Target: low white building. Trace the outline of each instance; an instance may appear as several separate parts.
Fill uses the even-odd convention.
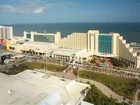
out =
[[[87,90],[90,88],[91,87],[87,84],[82,83],[71,80],[65,79],[58,77],[53,76],[46,74],[41,73],[30,70],[27,70],[25,71],[15,75],[10,75],[8,76],[4,74],[0,73],[0,105],[80,105],[80,104],[86,95],[86,93],[87,91],[83,94],[82,93],[83,90]],[[81,104],[84,105],[88,105],[86,104]]]
[[[35,55],[41,55],[54,58],[56,59],[68,61],[74,61],[81,62],[90,60],[92,57],[93,53],[86,50],[76,49],[60,48],[57,44],[53,43],[36,42],[25,42],[22,44],[17,43],[18,41],[13,40],[13,43],[11,43],[6,47],[8,47],[10,51],[18,52],[19,53],[23,53]]]
[[[14,44],[10,44],[7,46],[11,52],[12,51],[17,52],[30,54],[37,55],[46,55],[48,49],[53,48],[58,48],[58,46],[54,43],[50,43],[36,42],[25,42],[22,44],[16,44],[18,43]]]
[[[52,58],[57,59],[59,59],[67,61],[73,61],[80,62],[81,63],[85,61],[86,62],[92,58],[93,53],[91,52],[85,51],[87,50],[73,49],[59,48],[55,49],[49,49],[51,53],[50,53]]]

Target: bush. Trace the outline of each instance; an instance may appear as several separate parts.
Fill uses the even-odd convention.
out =
[[[138,100],[140,100],[140,91],[138,94]]]
[[[101,63],[105,63],[105,59],[101,59]]]
[[[91,59],[90,62],[91,63],[96,63],[95,60],[96,62],[96,58],[95,57]]]
[[[73,70],[73,74],[77,76],[78,74],[78,70]]]
[[[125,61],[117,59],[118,58],[110,58],[111,63],[115,66],[119,67],[126,68],[129,66],[129,63]]]
[[[114,58],[110,58],[111,63],[115,66],[119,67],[123,67],[123,62],[121,60]]]

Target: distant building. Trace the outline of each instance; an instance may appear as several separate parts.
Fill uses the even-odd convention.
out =
[[[89,61],[94,55],[102,57],[113,57],[126,61],[130,68],[140,68],[140,46],[133,43],[132,44],[128,44],[119,33],[110,33],[104,34],[106,33],[101,33],[97,30],[90,30],[86,33],[73,33],[64,38],[61,38],[61,34],[60,32],[54,33],[45,33],[29,32],[24,32],[24,39],[28,40],[30,42],[26,42],[26,41],[19,45],[20,44],[15,43],[15,42],[19,42],[18,40],[9,42],[7,48],[20,52],[21,51],[27,53],[29,53],[39,55],[50,55],[54,58],[61,59],[69,61],[73,60],[72,58],[76,58],[74,60],[77,61],[83,62],[84,61]],[[14,42],[15,44],[11,44]]]
[[[1,26],[0,27],[0,39],[12,39],[13,35],[13,27]]]
[[[32,32],[25,32],[24,30],[23,35],[24,33],[24,38],[29,41],[36,42],[43,42],[52,43],[59,44],[60,42],[61,37],[61,33],[60,32],[52,33],[41,33],[30,31]]]

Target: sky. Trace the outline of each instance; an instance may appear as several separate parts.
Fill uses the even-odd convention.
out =
[[[45,23],[56,23],[75,22],[140,22],[140,0],[0,0],[0,24],[16,24]]]

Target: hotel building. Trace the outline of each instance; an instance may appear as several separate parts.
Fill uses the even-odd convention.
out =
[[[93,55],[105,57],[115,57],[124,60],[129,63],[129,64],[131,67],[140,68],[140,57],[139,53],[140,51],[140,47],[137,49],[139,49],[138,51],[134,50],[134,48],[130,46],[131,45],[125,42],[127,41],[122,38],[124,37],[119,35],[121,34],[117,33],[111,33],[107,34],[101,33],[97,30],[90,30],[86,33],[73,33],[62,39],[60,43],[60,46],[64,48],[81,49],[86,49],[88,53],[89,52],[92,52],[93,54]]]
[[[126,40],[123,39],[123,35],[122,37],[119,33],[101,33],[97,30],[90,30],[86,33],[73,33],[64,38],[61,38],[61,34],[60,32],[54,33],[46,33],[28,32],[24,32],[24,39],[28,40],[30,42],[26,42],[25,40],[25,43],[21,45],[14,44],[10,44],[10,47],[15,47],[13,48],[17,51],[27,52],[29,53],[30,52],[33,54],[39,54],[49,56],[56,59],[61,59],[69,61],[73,60],[78,62],[89,61],[92,57],[94,55],[102,57],[113,57],[126,61],[129,65],[130,67],[135,68],[140,68],[140,47],[136,47],[133,45],[126,43]],[[49,44],[53,44],[53,46],[51,45]]]
[[[0,26],[0,39],[12,39],[13,37],[13,27]]]

